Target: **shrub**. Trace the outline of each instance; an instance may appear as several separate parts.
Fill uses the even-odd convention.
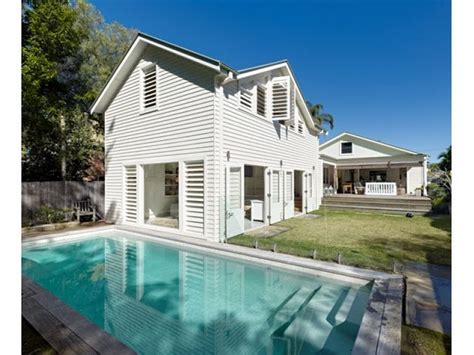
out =
[[[58,209],[52,208],[48,206],[42,206],[35,212],[34,217],[34,221],[35,219],[36,224],[47,224],[56,223],[64,221],[65,217],[65,213],[62,209]]]

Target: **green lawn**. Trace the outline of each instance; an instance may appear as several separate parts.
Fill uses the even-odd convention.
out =
[[[258,238],[259,248],[270,249],[275,242],[279,252],[309,257],[315,248],[317,252],[317,259],[336,261],[339,252],[342,256],[342,263],[362,267],[380,270],[392,270],[394,261],[411,260],[446,265],[451,265],[451,220],[449,216],[428,217],[420,216],[409,218],[402,215],[392,215],[377,213],[368,213],[352,211],[319,210],[312,213],[321,216],[315,219],[294,218],[276,224],[291,229],[271,238]],[[230,239],[229,243],[247,246],[253,246],[255,238],[244,234]]]
[[[405,355],[446,355],[451,354],[451,338],[450,336],[435,332],[430,330],[412,326],[402,325],[402,341],[401,354]]]

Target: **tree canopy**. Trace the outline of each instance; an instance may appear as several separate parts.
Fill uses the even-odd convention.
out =
[[[88,108],[129,45],[136,32],[117,23],[106,23],[99,11],[85,0],[78,0],[73,3],[63,0],[23,1],[22,32],[22,180],[27,181],[37,180],[82,179],[99,179],[104,170],[97,166],[103,159],[103,124],[102,120],[87,113]]]
[[[323,125],[328,124],[331,130],[332,129],[334,128],[334,118],[331,114],[323,112],[323,105],[319,104],[314,104],[314,106],[311,102],[307,101],[306,100],[306,104],[312,116],[314,123],[322,127]]]

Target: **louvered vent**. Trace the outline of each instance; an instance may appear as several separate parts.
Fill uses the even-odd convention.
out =
[[[124,218],[125,222],[137,223],[137,168],[134,164],[130,166],[125,166],[124,169]]]
[[[143,72],[143,109],[148,110],[157,106],[157,72],[156,65],[146,68]]]
[[[302,120],[300,118],[298,121],[298,133],[301,133],[302,135],[303,131],[303,126],[304,124]]]
[[[202,161],[190,161],[184,163],[184,212],[185,216],[184,221],[184,229],[187,231],[200,234],[204,234],[204,162]]]
[[[279,77],[273,79],[272,84],[272,119],[279,121],[286,121],[290,119],[290,77]]]
[[[250,110],[252,109],[252,93],[251,91],[241,87],[240,92],[240,102],[241,106]]]
[[[265,87],[259,85],[258,87],[257,85],[257,114],[264,116],[266,115],[266,91]]]

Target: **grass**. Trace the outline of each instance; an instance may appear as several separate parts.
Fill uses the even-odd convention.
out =
[[[401,354],[420,355],[438,355],[451,354],[451,337],[437,332],[413,326],[404,325],[402,328],[402,343]]]
[[[312,213],[321,217],[313,219],[293,218],[276,224],[290,229],[274,237],[266,238],[258,238],[259,248],[270,250],[275,242],[279,252],[308,257],[312,255],[313,249],[317,250],[317,258],[321,260],[336,261],[339,252],[344,264],[384,271],[392,270],[394,261],[416,261],[444,265],[451,265],[451,221],[450,216],[440,216],[436,217],[416,216],[409,218],[402,215],[391,215],[379,213],[369,213],[353,211],[319,210]],[[256,238],[243,234],[229,240],[229,243],[247,246],[253,246]]]

